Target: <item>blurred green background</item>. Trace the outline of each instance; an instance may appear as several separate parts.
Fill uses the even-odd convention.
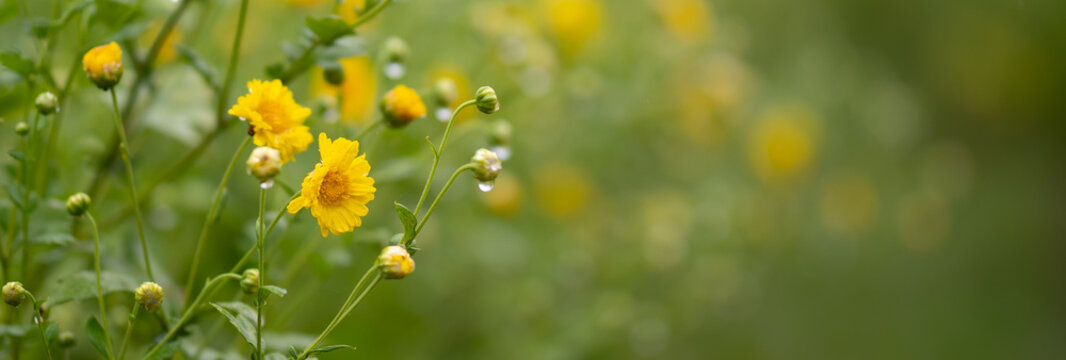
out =
[[[366,56],[342,61],[348,78],[338,112],[334,94],[315,70],[290,83],[298,102],[312,108],[311,132],[351,136],[375,114],[378,94],[402,82],[424,93],[442,76],[456,80],[463,101],[481,84],[496,87],[503,110],[491,116],[464,111],[443,159],[442,178],[482,146],[504,146],[511,154],[493,191],[481,194],[468,176],[459,179],[420,238],[417,271],[405,280],[384,282],[329,339],[358,347],[354,353],[331,353],[321,358],[550,359],[616,358],[837,359],[1050,359],[1066,357],[1066,228],[1063,101],[1066,88],[1066,2],[1049,0],[897,1],[803,0],[515,0],[455,1],[397,1],[357,34]],[[271,280],[291,292],[269,304],[266,328],[295,343],[320,332],[387,239],[402,230],[391,202],[415,203],[432,159],[422,137],[438,142],[444,126],[431,115],[403,130],[373,133],[362,140],[379,191],[362,228],[345,236],[322,239],[309,213],[285,218],[273,237]],[[165,48],[148,92],[136,105],[131,136],[135,169],[141,185],[152,182],[213,127],[214,98],[191,67]],[[187,172],[163,181],[146,202],[149,242],[170,303],[179,304],[191,253],[214,189],[246,130],[241,123],[224,131]],[[69,228],[60,199],[88,187],[113,130],[108,98],[75,69],[75,89],[66,100],[46,206],[34,215],[41,227]],[[231,104],[251,78],[264,78],[264,68],[285,58],[283,42],[300,42],[305,16],[330,14],[332,1],[252,1]],[[233,178],[206,251],[201,276],[225,271],[254,243],[256,181],[240,172]],[[80,43],[73,27],[60,34],[52,59],[60,80],[87,48],[117,38],[143,50],[175,4],[161,0],[144,0],[142,12],[116,27],[89,23]],[[228,57],[239,1],[194,1],[171,41],[199,51],[221,73]],[[132,218],[106,223],[128,202],[120,167],[113,167],[109,185],[94,199],[104,224],[104,268],[143,278]],[[16,73],[0,68],[0,144],[6,150],[18,142],[12,130],[33,97]],[[40,253],[42,295],[54,281],[90,267],[91,240]],[[37,59],[28,17],[9,15],[0,26],[0,48]],[[74,358],[91,356],[81,325],[96,304],[56,306],[51,316],[80,337]],[[411,51],[399,80],[383,77],[382,43],[391,35],[406,39]],[[209,337],[213,348],[247,352],[230,327],[204,336],[214,319],[194,327],[190,342]],[[280,182],[295,187],[318,159],[316,144],[284,168]],[[111,295],[115,324],[123,323],[130,296]],[[26,1],[32,19],[49,16],[51,3]],[[134,337],[151,342],[153,323],[142,320]],[[286,194],[277,186],[267,212],[280,210]],[[514,138],[500,143],[500,121],[510,123]],[[129,69],[119,90],[121,104],[133,74]],[[5,220],[12,204],[3,198],[0,213]],[[15,0],[5,0],[0,9],[13,9]]]

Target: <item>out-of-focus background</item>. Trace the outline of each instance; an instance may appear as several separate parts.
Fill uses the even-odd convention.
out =
[[[480,147],[493,146],[510,154],[492,192],[483,193],[464,175],[451,190],[418,241],[417,271],[405,280],[384,282],[329,339],[357,346],[355,353],[328,353],[323,359],[359,358],[436,359],[580,359],[584,358],[869,359],[1049,359],[1066,357],[1066,186],[1063,104],[1066,94],[1066,2],[1049,0],[858,1],[840,0],[488,0],[482,1],[398,0],[358,33],[367,55],[341,61],[347,77],[339,98],[316,70],[292,82],[297,101],[312,108],[311,131],[350,136],[375,115],[378,94],[402,82],[426,94],[441,76],[455,80],[463,101],[480,85],[495,86],[503,108],[497,115],[463,112],[444,157],[442,178]],[[323,239],[309,214],[284,219],[274,239],[272,281],[289,289],[289,296],[270,303],[266,328],[293,342],[322,329],[381,246],[400,228],[392,202],[415,203],[432,159],[422,137],[438,140],[443,128],[431,103],[430,115],[404,130],[370,134],[362,140],[379,190],[363,227],[346,236]],[[149,183],[211,128],[215,102],[197,74],[168,47],[164,50],[150,101],[140,100],[132,137],[138,180]],[[192,248],[221,171],[244,134],[240,124],[223,133],[183,176],[165,179],[145,204],[154,254],[171,289],[183,285]],[[55,221],[68,225],[58,199],[86,188],[113,129],[106,95],[80,77],[67,105],[50,187]],[[252,1],[234,98],[245,90],[242,85],[285,57],[283,41],[299,42],[305,16],[331,13],[332,1]],[[252,177],[234,175],[219,222],[214,226],[201,275],[225,271],[252,243],[257,188]],[[229,52],[239,1],[195,2],[171,41],[195,49],[221,71]],[[131,220],[105,229],[106,268],[140,274]],[[17,141],[11,130],[28,99],[15,74],[0,69],[3,148]],[[171,1],[147,0],[128,40],[145,46],[174,5]],[[53,62],[68,65],[85,47],[113,39],[115,31],[95,26],[78,46],[72,33],[62,39]],[[383,44],[390,35],[404,39],[411,49],[398,81],[384,76]],[[124,183],[117,170],[97,202],[103,218],[125,206]],[[294,187],[318,159],[316,145],[284,168],[281,182]],[[21,21],[9,19],[2,26],[3,49],[32,47]],[[56,279],[88,265],[43,255]],[[220,348],[238,341],[230,328],[221,329],[211,343]],[[85,308],[55,309],[55,316],[83,320]],[[277,191],[268,209],[279,209],[286,195]],[[48,12],[44,1],[30,10]],[[126,315],[118,306],[115,324]]]

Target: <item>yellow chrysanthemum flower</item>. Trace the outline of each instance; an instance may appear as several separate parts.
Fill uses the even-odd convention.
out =
[[[426,108],[419,95],[412,89],[403,85],[398,85],[385,95],[381,101],[381,109],[389,126],[396,128],[404,126],[416,119],[423,118],[426,114]]]
[[[600,33],[603,27],[603,9],[600,0],[541,0],[542,5],[546,12],[548,27],[554,34],[562,46],[563,50],[571,54],[579,52],[596,36]]]
[[[374,199],[374,179],[367,175],[371,168],[364,155],[357,156],[359,148],[359,142],[341,138],[332,141],[322,132],[319,139],[321,162],[304,178],[300,195],[287,206],[288,212],[295,213],[304,208],[310,208],[313,216],[317,219],[323,238],[330,233],[337,235],[351,231],[362,224],[361,217],[368,213],[367,203]]]
[[[109,89],[119,82],[123,74],[122,51],[117,43],[113,42],[108,44],[95,47],[88,51],[83,57],[83,67],[91,80],[101,89]]]
[[[701,0],[659,0],[654,4],[672,35],[679,39],[691,42],[698,42],[704,40],[710,36],[712,31],[712,10],[710,4]]]
[[[292,161],[294,155],[304,151],[313,140],[307,126],[303,125],[304,120],[311,114],[311,110],[301,106],[294,101],[292,92],[278,80],[267,81],[253,80],[248,83],[249,93],[239,98],[238,103],[229,110],[229,114],[248,121],[254,132],[254,143],[259,146],[267,146],[278,150],[281,154],[282,163]]]
[[[757,175],[769,184],[777,184],[786,183],[801,176],[812,166],[816,153],[815,125],[818,118],[812,111],[801,105],[793,106],[781,106],[770,109],[761,118],[751,135],[749,146],[750,161]]]

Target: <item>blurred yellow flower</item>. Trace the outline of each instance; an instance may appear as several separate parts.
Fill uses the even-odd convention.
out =
[[[182,40],[181,33],[175,29],[169,33],[164,40],[156,59],[157,63],[166,63],[176,58],[177,52],[174,46]],[[163,22],[156,22],[151,24],[146,31],[142,32],[138,40],[142,47],[147,49],[152,43],[157,35],[162,29]]]
[[[878,210],[878,193],[868,179],[857,174],[834,174],[825,183],[820,202],[821,217],[827,228],[832,232],[839,235],[853,235],[857,232],[866,229],[876,221]]]
[[[453,110],[461,104],[472,97],[474,92],[471,88],[469,80],[457,66],[446,65],[439,66],[430,71],[433,81],[442,78],[446,78],[451,80],[455,83],[457,96],[452,102],[448,104],[449,110]],[[475,116],[476,112],[470,111],[463,111],[458,114],[456,118],[456,123],[460,123]],[[447,113],[450,117],[451,112]]]
[[[752,166],[758,176],[768,184],[778,184],[790,181],[803,175],[810,167],[815,154],[815,138],[814,129],[816,118],[812,111],[802,106],[782,106],[768,110],[759,120],[751,135],[749,142],[749,158]]]
[[[486,193],[483,198],[486,205],[491,212],[499,216],[509,217],[515,214],[520,207],[522,200],[521,186],[517,179],[508,173],[502,173],[495,181],[494,190]]]
[[[592,187],[586,175],[573,166],[559,164],[551,165],[537,172],[535,185],[537,199],[540,204],[549,214],[561,219],[568,218],[584,210],[591,196]]]
[[[385,94],[381,102],[381,109],[388,125],[392,127],[402,127],[414,120],[425,116],[427,110],[419,95],[414,90],[403,85],[398,85]]]
[[[366,0],[343,0],[336,8],[336,13],[344,20],[349,23],[353,23],[359,16],[356,12],[356,8],[362,9],[366,9]]]
[[[83,67],[92,82],[102,89],[109,89],[119,82],[123,73],[122,50],[116,42],[111,43],[95,47],[89,50],[83,57]]]
[[[315,67],[311,87],[313,95],[326,95],[333,99],[337,98],[338,90],[340,94],[340,99],[339,109],[341,121],[360,124],[365,123],[369,112],[373,106],[377,88],[376,80],[373,74],[373,68],[369,57],[361,56],[342,59],[339,61],[344,73],[344,81],[338,86],[331,85],[322,77],[323,69]]]
[[[307,126],[303,125],[305,119],[311,114],[311,110],[301,106],[294,101],[292,92],[278,80],[266,82],[259,80],[248,81],[249,94],[239,97],[238,103],[229,110],[229,114],[248,121],[254,132],[254,143],[259,146],[266,146],[276,149],[280,152],[283,163],[292,161],[294,155],[304,151],[313,140]]]
[[[593,38],[601,32],[603,25],[603,13],[602,4],[597,0],[542,0],[541,3],[546,15],[548,28],[556,37],[564,51],[571,54],[578,52],[584,48]]]
[[[684,41],[697,42],[707,39],[711,35],[712,27],[712,10],[710,4],[703,0],[654,0],[656,10],[663,19],[667,28],[673,36]]]
[[[310,208],[311,213],[317,220],[324,238],[330,233],[338,235],[351,231],[362,224],[361,217],[368,213],[367,205],[375,196],[374,178],[367,176],[371,168],[364,155],[358,155],[359,142],[341,138],[331,141],[323,132],[319,136],[319,145],[321,161],[303,180],[300,196],[287,205],[288,213],[295,213],[304,208]]]

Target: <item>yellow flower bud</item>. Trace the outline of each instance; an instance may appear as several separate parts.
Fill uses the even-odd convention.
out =
[[[280,172],[282,165],[280,154],[278,150],[265,146],[261,146],[254,149],[247,161],[248,172],[263,182],[269,181]]]
[[[91,199],[87,194],[83,193],[77,193],[70,196],[66,203],[66,208],[68,213],[73,216],[80,216],[87,212],[91,205]]]
[[[116,85],[120,80],[123,74],[122,51],[116,42],[112,42],[108,44],[95,47],[87,52],[83,58],[83,67],[92,82],[96,84],[100,89],[107,90]]]
[[[476,105],[480,111],[486,114],[491,114],[499,111],[500,107],[495,90],[489,86],[482,86],[476,91],[475,95]]]
[[[400,279],[412,273],[415,269],[415,262],[404,247],[397,245],[393,245],[384,248],[379,256],[377,260],[377,265],[386,279]]]
[[[135,290],[135,301],[149,312],[153,312],[157,310],[161,307],[163,300],[163,289],[157,284],[153,282],[144,282]]]
[[[17,308],[26,298],[26,291],[20,282],[7,282],[3,287],[2,290],[3,301],[9,305]]]
[[[242,291],[247,294],[253,294],[258,292],[259,288],[259,273],[258,269],[251,268],[244,271],[240,284]]]
[[[426,116],[426,108],[418,94],[413,90],[403,85],[399,85],[386,93],[380,104],[382,112],[389,126],[395,128],[403,127],[416,119]]]
[[[38,111],[41,115],[50,115],[58,111],[58,100],[56,96],[50,92],[45,92],[40,94],[36,99],[35,104]]]

